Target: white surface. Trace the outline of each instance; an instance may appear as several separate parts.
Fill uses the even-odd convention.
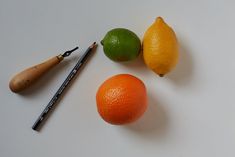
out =
[[[86,0],[82,1],[76,0],[72,1],[44,0],[37,1],[27,0],[0,0],[0,25],[1,60],[0,95],[1,99],[0,108],[0,157],[52,157],[76,156],[87,157],[93,156],[102,157],[106,156],[119,157],[141,157],[145,156],[152,157],[197,157],[201,156],[210,157],[235,157],[235,133],[235,103],[234,99],[235,87],[235,60],[234,44],[235,28],[234,11],[235,2],[222,0],[204,0],[190,1],[186,0],[174,1],[161,0],[141,1],[117,1],[104,0],[96,1]],[[162,16],[168,24],[172,26],[176,32],[181,45],[180,62],[175,70],[164,78],[160,78],[146,68],[141,59],[129,63],[121,64],[112,62],[105,57],[100,44],[94,55],[74,82],[61,101],[52,115],[39,133],[32,130],[31,126],[49,101],[77,60],[77,56],[83,52],[94,41],[99,42],[108,30],[117,27],[123,27],[131,29],[142,38],[144,32],[157,16]],[[106,78],[119,73],[130,73],[142,79],[147,86],[149,97],[149,107],[144,117],[134,124],[126,126],[115,126],[107,124],[101,119],[96,110],[95,95],[98,87]],[[40,62],[65,50],[75,47],[78,43],[80,51],[75,53],[70,58],[52,71],[33,87],[20,95],[11,93],[8,87],[8,82],[12,75],[27,67]]]

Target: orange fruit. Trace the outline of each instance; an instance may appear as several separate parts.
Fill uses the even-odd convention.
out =
[[[141,117],[145,111],[147,107],[147,94],[146,89],[144,84],[141,80],[134,76],[127,74],[120,74],[112,77],[106,80],[99,88],[97,92],[96,97],[97,108],[100,115],[106,122],[117,125],[129,123],[134,121]]]

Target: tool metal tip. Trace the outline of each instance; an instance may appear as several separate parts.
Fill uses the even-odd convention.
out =
[[[65,57],[69,56],[71,53],[78,49],[78,47],[75,47],[74,49],[66,51],[62,56]]]

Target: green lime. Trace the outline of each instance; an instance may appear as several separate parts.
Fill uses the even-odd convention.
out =
[[[103,45],[103,49],[106,56],[112,60],[115,61],[127,61],[135,59],[139,55],[141,47],[141,42],[137,35],[133,32],[127,29],[121,28],[116,28],[114,29],[113,29],[108,32],[107,33],[101,43]]]

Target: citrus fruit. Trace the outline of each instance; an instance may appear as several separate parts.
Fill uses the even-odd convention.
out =
[[[158,17],[155,21],[147,30],[144,35],[143,42],[143,55],[145,63],[147,66],[160,76],[163,76],[172,70],[176,65],[178,61],[178,45],[176,36],[172,28],[167,25],[161,17]]]
[[[141,42],[137,35],[133,32],[127,29],[123,28],[117,28],[113,29],[108,32],[107,33],[101,42],[105,55],[109,58],[114,61],[127,61],[135,59],[139,54],[140,52],[141,46]]]
[[[106,122],[117,125],[129,123],[134,121],[138,119],[145,111],[147,107],[147,94],[146,89],[144,84],[141,80],[134,76],[127,74],[120,74],[112,77],[106,80],[99,88],[97,92],[96,97],[97,108],[100,115]]]

